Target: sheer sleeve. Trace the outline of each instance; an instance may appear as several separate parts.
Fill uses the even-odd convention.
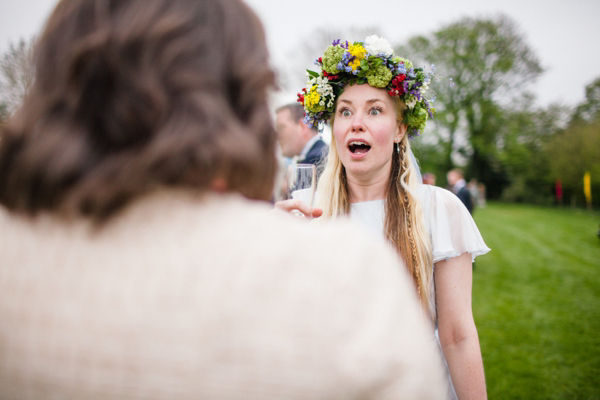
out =
[[[438,187],[424,185],[421,189],[423,210],[426,222],[431,236],[433,248],[433,262],[456,257],[466,252],[470,253],[473,261],[477,256],[485,254],[490,251],[483,239],[472,217],[461,201],[452,192]]]

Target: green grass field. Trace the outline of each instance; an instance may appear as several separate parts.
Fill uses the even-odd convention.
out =
[[[600,399],[600,240],[597,236],[600,214],[579,210],[546,208],[526,205],[502,204],[490,204],[487,208],[475,210],[475,219],[491,252],[477,259],[474,273],[473,294],[473,307],[483,353],[489,399]]]

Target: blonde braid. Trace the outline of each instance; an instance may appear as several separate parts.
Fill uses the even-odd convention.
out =
[[[421,298],[421,289],[422,283],[420,271],[417,254],[417,249],[413,233],[411,214],[411,208],[407,190],[403,190],[403,198],[405,214],[405,219],[407,226],[407,233],[410,245],[411,254],[412,260],[413,272],[416,282],[418,297]],[[399,145],[400,146],[401,168],[401,179],[409,180],[404,175],[408,173],[408,158],[406,152],[406,147],[404,139]]]

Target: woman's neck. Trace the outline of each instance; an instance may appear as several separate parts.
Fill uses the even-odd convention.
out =
[[[347,179],[350,201],[352,203],[364,202],[369,201],[385,199],[387,191],[389,176],[389,171],[386,173],[377,175],[366,179],[362,179],[359,177],[347,175]]]

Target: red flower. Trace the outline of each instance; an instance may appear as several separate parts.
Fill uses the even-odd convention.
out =
[[[402,82],[405,80],[406,76],[405,74],[400,74],[402,75],[398,75],[392,79],[390,86],[390,91],[387,93],[391,95],[389,96],[400,96],[404,94],[405,92]]]
[[[297,101],[298,102],[302,104],[303,106],[304,104],[304,95],[300,93],[298,93],[297,96],[298,96]]]
[[[328,73],[324,70],[323,71],[323,76],[328,78],[328,80],[337,80],[339,77],[339,75],[336,75]]]

